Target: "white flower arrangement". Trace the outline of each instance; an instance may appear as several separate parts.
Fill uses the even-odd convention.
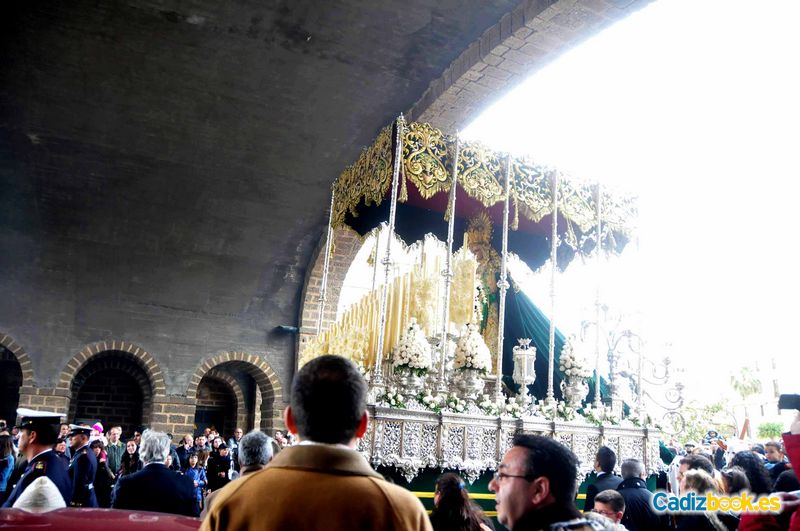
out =
[[[516,418],[520,418],[522,415],[522,407],[519,402],[515,397],[509,397],[506,402],[504,406],[504,415],[509,416]]]
[[[541,400],[538,404],[538,412],[547,419],[553,419],[557,418],[562,420],[571,421],[583,416],[565,401],[557,400],[549,405],[545,400]]]
[[[419,376],[424,376],[432,366],[431,349],[430,344],[415,319],[412,318],[407,331],[396,345],[392,351],[391,365],[394,371],[408,369]]]
[[[480,400],[477,405],[480,410],[487,416],[499,416],[501,411],[502,405],[500,405],[493,399],[489,395],[483,394],[480,398]]]
[[[404,409],[406,408],[403,398],[402,394],[393,388],[388,388],[384,394],[378,398],[378,403],[385,404],[390,407]]]
[[[432,395],[430,391],[426,391],[420,393],[418,397],[418,401],[426,408],[430,410],[438,413],[442,408],[442,404],[445,398],[440,395]]]
[[[563,401],[559,401],[556,407],[556,413],[558,417],[564,420],[570,421],[575,419],[578,415],[577,410],[569,405]]]
[[[453,367],[460,370],[471,369],[477,370],[485,373],[491,368],[491,355],[489,349],[478,330],[478,326],[474,324],[468,324],[462,330],[456,345],[455,358]]]
[[[583,415],[588,422],[599,426],[605,424],[619,425],[622,421],[621,416],[613,411],[610,407],[604,406],[595,407],[588,405],[582,409]]]
[[[559,364],[559,369],[568,379],[573,378],[585,379],[591,376],[593,371],[588,366],[587,360],[578,354],[576,352],[571,339],[567,339],[565,342],[561,352]]]
[[[467,403],[456,396],[456,395],[451,394],[446,397],[445,402],[445,409],[452,412],[459,413],[464,413],[466,410]]]
[[[536,404],[536,408],[541,415],[542,416],[547,419],[553,419],[557,416],[558,410],[558,401],[548,404],[546,400],[542,399]]]

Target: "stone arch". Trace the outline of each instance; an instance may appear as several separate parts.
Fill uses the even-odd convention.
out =
[[[3,334],[0,338],[0,346],[4,347],[13,354],[19,364],[22,374],[22,378],[23,386],[28,387],[32,387],[34,381],[33,366],[29,355],[11,336]]]
[[[623,3],[606,0],[522,0],[513,11],[504,15],[498,23],[487,29],[481,37],[469,45],[438,78],[432,81],[423,96],[405,113],[409,121],[426,122],[446,132],[454,132],[461,129],[481,111],[527,77],[557,58],[562,53],[648,4],[644,1],[631,0]]]
[[[82,368],[94,357],[102,353],[112,351],[129,354],[146,372],[153,388],[154,395],[158,397],[166,396],[166,387],[162,370],[151,354],[133,343],[113,340],[94,343],[86,346],[68,361],[62,372],[56,389],[69,391],[73,379],[78,372]]]
[[[55,390],[57,395],[65,397],[65,406],[70,422],[77,416],[84,418],[100,418],[106,424],[122,424],[124,431],[131,432],[138,424],[151,425],[153,418],[154,402],[165,395],[166,388],[161,369],[150,353],[135,344],[115,340],[99,342],[86,346],[66,364]]]
[[[329,262],[328,284],[325,308],[322,323],[324,328],[335,322],[338,303],[344,281],[350,266],[363,245],[365,240],[349,227],[345,226],[334,231],[333,238],[335,246],[335,251]],[[295,359],[299,360],[305,344],[316,335],[319,310],[319,302],[324,264],[324,248],[326,244],[326,234],[323,232],[307,273],[301,298],[297,355]]]
[[[186,397],[196,401],[198,387],[203,377],[216,368],[216,374],[225,369],[241,371],[252,377],[259,392],[255,396],[255,411],[254,426],[263,431],[270,432],[281,423],[283,391],[279,378],[266,361],[259,356],[240,352],[226,352],[207,359],[198,366],[191,378],[186,393]]]
[[[9,426],[14,424],[17,416],[16,411],[21,403],[27,405],[22,396],[25,391],[22,389],[31,389],[33,381],[33,373],[30,360],[26,352],[12,339],[4,334],[0,340],[0,418],[5,419]]]
[[[212,369],[205,374],[198,387],[197,405],[196,410],[201,407],[199,391],[203,383],[203,379],[207,378],[221,383],[228,389],[234,400],[233,408],[235,412],[235,426],[241,427],[246,432],[253,428],[253,423],[252,418],[248,418],[248,407],[247,398],[240,382],[234,376],[218,366]],[[223,426],[218,426],[223,435],[228,436],[231,429],[223,430]],[[226,426],[232,429],[234,426]]]

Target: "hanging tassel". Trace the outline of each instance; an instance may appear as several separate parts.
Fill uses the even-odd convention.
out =
[[[445,221],[449,221],[452,213],[451,210],[451,201],[448,200],[446,210],[444,215],[444,219]],[[447,191],[449,197],[450,190]]]
[[[400,173],[401,184],[400,193],[398,199],[398,201],[403,203],[407,202],[408,198],[407,182],[405,170],[405,166],[401,160]]]
[[[515,231],[519,229],[519,209],[518,200],[516,196],[512,196],[512,201],[514,208],[514,216],[511,223],[511,229]]]

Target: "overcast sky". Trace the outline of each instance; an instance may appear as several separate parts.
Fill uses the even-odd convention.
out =
[[[672,342],[672,357],[687,367],[686,378],[692,398],[727,384],[729,370],[758,358],[776,358],[786,377],[793,368],[794,378],[785,378],[783,392],[800,392],[789,388],[800,367],[797,342],[800,259],[797,244],[798,153],[800,144],[800,70],[797,65],[800,35],[795,26],[800,17],[800,2],[765,2],[665,0],[654,3],[568,53],[526,81],[473,122],[462,136],[481,139],[497,148],[531,155],[534,160],[559,167],[574,176],[622,187],[639,195],[641,212],[639,239],[605,274],[605,291],[613,289],[616,300],[634,300],[653,345]],[[578,281],[564,280],[563,295]],[[590,291],[587,306],[594,301]]]

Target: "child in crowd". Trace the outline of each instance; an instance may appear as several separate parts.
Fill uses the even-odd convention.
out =
[[[207,483],[207,478],[205,469],[199,466],[198,453],[191,453],[188,458],[188,466],[184,472],[185,475],[193,480],[195,491],[195,496],[198,506],[198,514],[202,510],[203,500],[203,491]]]
[[[782,472],[788,469],[788,461],[785,456],[781,442],[775,442],[771,441],[764,444],[764,447],[767,460],[765,465],[773,482],[774,483]]]

